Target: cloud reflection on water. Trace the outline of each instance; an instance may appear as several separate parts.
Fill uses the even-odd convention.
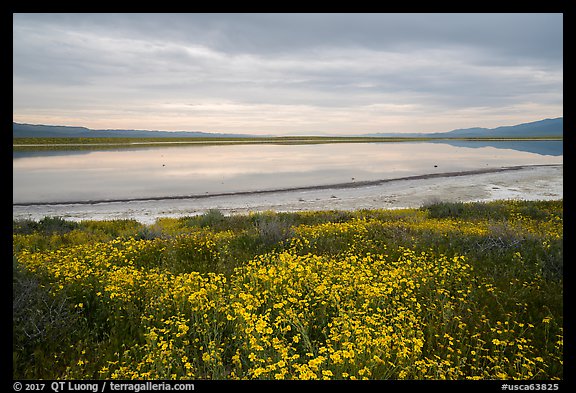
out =
[[[558,164],[563,162],[563,155],[543,155],[525,151],[484,146],[473,148],[469,146],[455,146],[444,143],[405,142],[401,143],[358,143],[303,145],[275,145],[187,146],[91,151],[82,154],[62,152],[55,154],[43,155],[19,153],[13,160],[13,203],[64,201],[99,200],[121,198],[135,198],[261,190],[331,184],[355,181],[368,181],[423,174],[505,166],[533,164]]]

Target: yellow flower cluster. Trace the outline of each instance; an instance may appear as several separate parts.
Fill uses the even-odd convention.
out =
[[[442,236],[489,236],[491,222],[448,219],[428,219],[420,212],[402,223],[373,218],[293,227],[294,235],[284,248],[253,257],[228,275],[212,272],[209,264],[218,264],[236,234],[231,231],[182,233],[152,240],[119,238],[106,242],[92,242],[39,252],[23,247],[16,254],[18,263],[49,284],[54,293],[65,293],[91,324],[103,327],[99,343],[107,336],[114,355],[109,355],[69,366],[67,374],[52,377],[92,378],[149,379],[214,378],[247,379],[516,379],[557,377],[562,363],[563,336],[546,337],[554,353],[536,343],[535,331],[546,332],[562,323],[549,315],[536,326],[528,321],[529,306],[523,302],[504,313],[497,309],[502,288],[477,273],[466,256],[398,246],[391,250],[385,246],[386,233],[405,236],[431,231]],[[542,233],[542,226],[520,216],[509,225],[522,225],[527,232]],[[510,283],[528,292],[539,292],[542,281]],[[558,220],[550,220],[547,230],[561,237]],[[518,251],[514,260],[521,264],[523,256]],[[98,369],[87,370],[87,364]]]

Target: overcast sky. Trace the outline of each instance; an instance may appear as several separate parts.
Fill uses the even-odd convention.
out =
[[[432,132],[479,126],[489,128],[563,116],[563,14],[342,14],[13,14],[13,120],[23,123],[80,126],[98,129],[122,128],[288,135],[358,134],[377,132]]]

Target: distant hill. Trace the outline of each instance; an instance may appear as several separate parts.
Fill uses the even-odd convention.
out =
[[[13,122],[13,138],[24,137],[81,137],[86,138],[103,137],[112,138],[116,137],[121,138],[153,138],[151,137],[166,138],[199,137],[211,138],[209,137],[251,137],[250,135],[236,134],[209,133],[205,132],[175,131],[128,130],[117,129],[95,130],[82,127],[42,125],[23,124]]]
[[[491,129],[475,127],[476,128],[458,129],[446,132],[430,133],[382,133],[368,134],[365,136],[377,136],[428,137],[450,138],[465,137],[559,137],[563,137],[563,117],[552,119],[546,119],[538,121],[510,126],[503,126]]]
[[[154,137],[165,138],[200,137],[208,138],[213,137],[255,137],[254,135],[214,133],[195,131],[164,131],[111,129],[97,130],[81,127],[23,124],[13,122],[13,138],[22,137],[81,137],[88,138],[99,137],[150,138]],[[431,137],[438,138],[483,137],[563,137],[563,117],[552,119],[548,119],[511,126],[504,126],[492,129],[484,128],[477,128],[458,129],[446,132],[430,133],[377,133],[361,135],[362,136],[391,137]]]

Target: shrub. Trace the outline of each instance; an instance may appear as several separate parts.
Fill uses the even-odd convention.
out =
[[[73,311],[74,309],[65,295],[56,296],[50,295],[50,287],[42,286],[37,278],[23,271],[18,264],[13,265],[13,308],[12,312],[13,324],[13,358],[14,376],[18,378],[32,378],[39,373],[45,372],[44,368],[46,363],[53,363],[52,353],[73,340],[74,335],[79,334],[82,328],[78,313]]]
[[[285,216],[268,214],[266,215],[259,215],[255,217],[255,226],[260,240],[264,247],[267,248],[277,245],[293,237],[294,232],[290,223],[290,218]]]
[[[220,228],[227,218],[224,215],[220,210],[216,209],[211,209],[207,211],[207,212],[200,216],[200,226],[203,227]]]

